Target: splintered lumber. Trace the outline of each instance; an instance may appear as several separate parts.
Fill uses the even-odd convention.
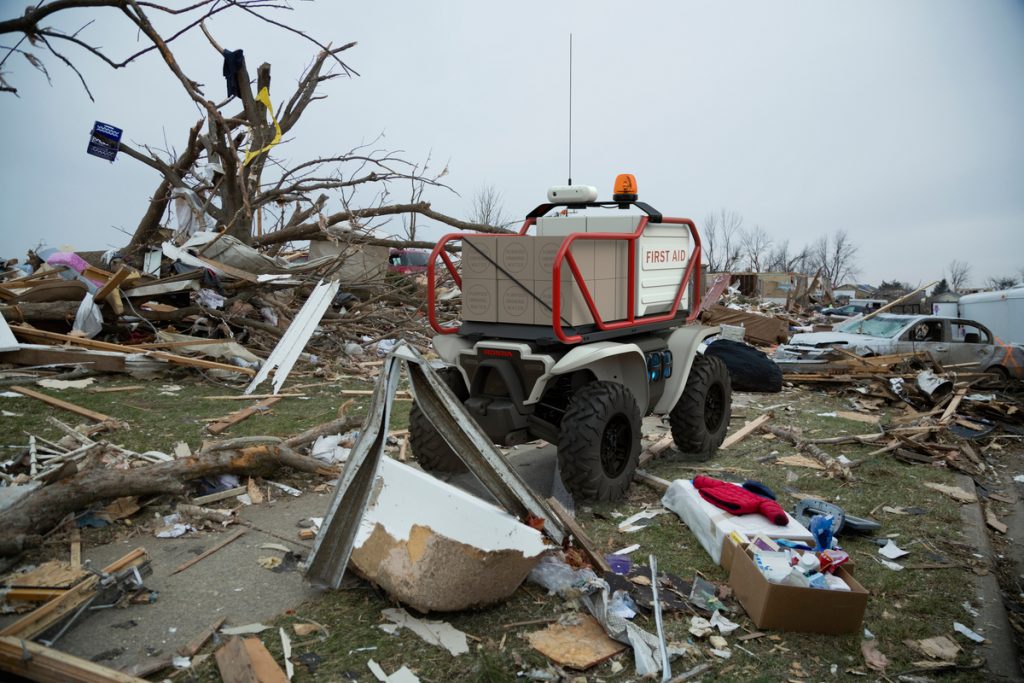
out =
[[[247,487],[243,486],[239,486],[195,498],[192,502],[196,505],[200,506],[238,496],[247,493]]]
[[[664,493],[668,489],[671,484],[669,481],[646,472],[645,470],[637,469],[634,473],[634,480],[643,483]]]
[[[63,594],[66,589],[50,588],[12,588],[4,590],[4,598],[8,601],[46,602]]]
[[[223,646],[215,652],[215,658],[223,683],[288,683],[288,679],[261,641],[254,637],[243,639],[235,635]]]
[[[80,349],[33,344],[22,344],[18,350],[0,352],[0,362],[24,366],[57,365],[65,365],[80,364],[93,370],[101,372],[125,372],[125,355],[86,349]]]
[[[611,568],[601,553],[595,550],[595,546],[589,537],[569,511],[555,498],[551,497],[546,500],[552,511],[575,538],[581,548],[596,568],[603,572],[610,572]]]
[[[178,365],[230,371],[250,375],[255,375],[256,371],[252,369],[154,350],[148,349],[142,349],[128,345],[124,345],[44,331],[15,324],[11,329],[17,337],[27,339],[66,343],[93,349],[132,354],[142,354]]]
[[[646,448],[640,455],[638,459],[638,465],[642,466],[665,450],[672,446],[674,440],[671,434],[667,434],[657,441]]]
[[[210,638],[214,635],[227,618],[222,617],[216,621],[190,642],[180,647],[177,651],[180,656],[192,657],[197,653]]]
[[[185,570],[209,556],[220,550],[246,533],[247,529],[243,528],[237,530],[215,545],[199,555],[187,561],[175,569],[171,574],[176,574]]]
[[[946,408],[939,420],[939,424],[947,424],[966,395],[969,388],[965,387],[958,390]]]
[[[20,386],[11,386],[10,390],[53,406],[99,422],[104,422],[114,420],[110,416],[78,406],[69,402]]]
[[[742,441],[748,436],[759,429],[772,418],[771,412],[760,415],[753,420],[746,423],[736,432],[726,438],[721,445],[719,449],[724,450]]]
[[[113,292],[134,272],[129,268],[123,266],[94,294],[94,301],[101,302],[104,300]]]
[[[918,288],[902,296],[867,314],[863,318],[863,320],[867,320],[886,311],[891,308],[902,303],[927,289],[939,284],[939,280],[933,282]]]
[[[824,466],[827,473],[831,476],[835,476],[847,481],[852,481],[854,477],[849,467],[844,465],[815,445],[804,440],[798,431],[790,428],[772,425],[764,426],[764,429],[778,437],[783,439],[795,446],[799,450],[805,452]]]
[[[63,683],[74,681],[85,683],[147,683],[144,679],[138,678],[33,642],[9,636],[0,637],[0,669],[28,680],[44,682]]]
[[[95,575],[90,575],[74,586],[1,630],[0,635],[21,638],[34,638],[68,616],[94,596],[99,577]],[[115,573],[130,566],[141,564],[146,557],[144,549],[137,548],[103,569],[106,574]]]
[[[267,410],[272,406],[281,400],[281,396],[275,396],[262,400],[253,405],[233,412],[227,416],[208,426],[207,429],[211,434],[219,434],[234,425],[245,420],[253,415]]]
[[[123,471],[97,467],[88,469],[33,491],[19,500],[18,504],[0,512],[0,556],[8,556],[40,543],[42,534],[54,528],[67,514],[86,509],[95,502],[127,496],[146,496],[160,494],[184,495],[189,480],[226,473],[254,476],[267,476],[283,466],[310,473],[324,473],[324,464],[313,458],[301,455],[281,444],[264,444],[239,449],[229,448],[200,451],[188,457]]]

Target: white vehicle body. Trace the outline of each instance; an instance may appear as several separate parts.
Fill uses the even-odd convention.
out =
[[[958,302],[959,313],[962,317],[978,321],[985,325],[1002,341],[1017,344],[1024,344],[1024,284],[1006,290],[965,295]]]

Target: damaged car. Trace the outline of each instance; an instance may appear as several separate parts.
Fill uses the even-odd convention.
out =
[[[774,360],[788,372],[815,372],[823,369],[834,356],[832,352],[837,349],[863,357],[924,352],[943,365],[969,371],[989,372],[1005,379],[1024,379],[1024,346],[1002,342],[990,330],[976,321],[941,316],[880,314],[870,318],[855,318],[838,325],[830,332],[799,333],[793,336],[789,343],[778,347]]]

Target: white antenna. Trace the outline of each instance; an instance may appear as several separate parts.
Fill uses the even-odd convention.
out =
[[[571,168],[572,160],[572,33],[570,33],[569,48],[569,89],[568,93],[569,97],[568,118],[568,185],[572,186],[572,172]]]

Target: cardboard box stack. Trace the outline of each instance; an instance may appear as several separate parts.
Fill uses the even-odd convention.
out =
[[[521,324],[552,325],[552,276],[554,259],[566,235],[557,236],[471,237],[465,238],[462,259],[463,299],[463,319],[470,321]],[[577,240],[570,250],[604,321],[617,320],[625,316],[625,280],[618,273],[626,267],[619,263],[617,245],[611,242],[600,243],[590,240]],[[564,262],[560,273],[562,325],[573,326],[587,325],[594,322],[568,263]]]
[[[554,258],[566,236],[576,233],[630,235],[637,229],[641,216],[612,212],[604,215],[585,215],[551,216],[539,218],[536,225],[537,236],[480,236],[465,238],[463,254],[463,319],[472,321],[551,326],[552,318]],[[636,316],[651,315],[668,311],[675,298],[690,254],[688,233],[679,225],[649,224],[636,243],[634,309]],[[577,239],[570,249],[602,320],[609,322],[626,318],[629,268],[627,240]],[[593,319],[567,262],[563,262],[560,274],[561,323],[571,327],[593,324]]]

